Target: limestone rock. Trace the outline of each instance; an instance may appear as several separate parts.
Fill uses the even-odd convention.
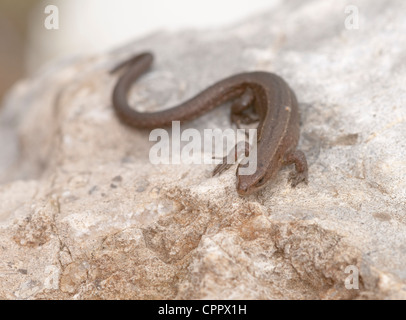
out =
[[[345,29],[345,3],[321,1],[287,1],[268,12],[222,30],[158,33],[112,52],[98,56],[69,59],[54,64],[18,84],[9,94],[1,114],[0,197],[0,299],[371,299],[406,299],[406,105],[405,80],[406,34],[405,3],[400,1],[353,1],[360,11],[360,29]],[[156,60],[153,69],[135,84],[128,99],[140,110],[160,110],[190,97],[214,82],[234,73],[259,69],[277,73],[286,79],[298,96],[302,120],[300,148],[306,153],[310,165],[309,184],[292,189],[286,181],[290,168],[283,169],[274,182],[258,194],[243,198],[236,194],[234,167],[220,177],[211,178],[212,165],[152,165],[149,160],[149,132],[127,128],[118,121],[111,106],[111,92],[118,77],[107,72],[120,61],[145,50],[155,52]],[[200,129],[229,127],[229,109],[225,106],[183,126]]]

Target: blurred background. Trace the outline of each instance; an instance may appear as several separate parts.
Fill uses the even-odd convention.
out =
[[[277,4],[281,0],[169,0],[53,0],[49,1],[37,0],[0,0],[0,71],[0,104],[7,90],[19,79],[34,72],[47,62],[69,55],[92,54],[117,47],[127,42],[160,30],[173,31],[186,28],[191,29],[208,29],[228,25],[270,8]],[[55,5],[59,10],[59,30],[49,30],[44,27],[44,21],[48,15],[44,12],[47,5]]]

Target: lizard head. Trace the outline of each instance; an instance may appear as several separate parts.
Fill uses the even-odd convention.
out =
[[[238,174],[240,168],[238,168],[237,173],[237,184],[236,188],[239,195],[242,196],[247,196],[252,194],[256,192],[265,187],[272,178],[273,177],[272,170],[263,170],[267,168],[263,168],[259,163],[257,169],[254,174],[250,175],[244,175]]]

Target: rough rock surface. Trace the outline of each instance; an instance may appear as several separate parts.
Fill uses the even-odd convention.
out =
[[[34,76],[19,83],[10,93],[1,114],[0,257],[0,299],[204,299],[383,299],[406,298],[406,91],[406,25],[404,1],[319,1],[285,1],[273,10],[225,29],[204,32],[188,31],[175,34],[157,33],[106,55],[66,60],[49,66]],[[112,109],[110,95],[117,78],[107,73],[117,62],[144,50],[155,52],[157,58],[152,70],[135,85],[130,96],[131,103],[141,110],[159,110],[186,99],[215,81],[237,72],[260,69],[277,73],[285,78],[297,94],[302,118],[301,148],[308,156],[310,183],[292,189],[286,181],[290,168],[282,169],[274,183],[259,193],[242,199],[236,194],[234,168],[220,177],[211,178],[212,165],[153,166],[149,161],[148,132],[129,129],[118,121]],[[224,106],[184,126],[199,128],[229,128],[228,108]],[[349,30],[344,27],[346,4],[357,5],[360,16],[360,29]],[[347,267],[359,269],[359,289],[347,289],[344,283],[353,272],[345,272]]]

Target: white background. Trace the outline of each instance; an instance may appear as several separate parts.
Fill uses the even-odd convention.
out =
[[[111,49],[138,38],[159,30],[174,31],[181,29],[202,29],[219,28],[232,24],[273,7],[281,0],[53,0],[51,1],[43,1],[31,18],[29,42],[27,53],[27,66],[29,71],[33,71],[47,61],[69,55],[95,53]],[[44,22],[45,18],[44,7],[50,4],[56,5],[60,12],[60,28],[57,32],[44,29]]]

